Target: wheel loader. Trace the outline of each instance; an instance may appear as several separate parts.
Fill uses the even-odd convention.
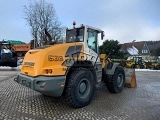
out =
[[[160,63],[157,62],[153,62],[152,64],[152,68],[156,70],[160,70]]]
[[[30,88],[43,94],[47,96],[59,97],[64,96],[67,102],[71,107],[78,108],[84,107],[90,103],[94,94],[95,89],[95,85],[99,82],[105,82],[106,86],[111,93],[118,93],[122,91],[124,87],[125,81],[125,71],[123,67],[121,67],[119,63],[114,63],[110,61],[109,56],[103,54],[99,54],[98,38],[103,39],[105,33],[100,29],[96,28],[86,25],[75,26],[73,23],[73,28],[66,28],[66,39],[65,43],[61,44],[56,44],[48,45],[38,48],[30,50],[27,52],[24,58],[21,69],[14,80],[18,83]]]
[[[129,68],[136,68],[145,69],[146,67],[146,65],[143,61],[142,57],[138,56],[134,56],[133,59],[129,60],[126,61],[126,67]]]
[[[153,62],[146,62],[147,68],[150,69],[156,70],[160,70],[160,63],[156,61],[151,61]]]

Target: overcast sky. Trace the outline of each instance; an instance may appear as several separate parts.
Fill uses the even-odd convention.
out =
[[[85,24],[99,28],[105,31],[105,39],[112,39],[117,40],[121,43],[130,42],[134,40],[138,41],[155,40],[160,40],[160,0],[45,0],[46,2],[53,3],[60,21],[61,21],[63,25],[68,27],[72,27],[72,23],[75,19],[77,25]],[[32,39],[29,28],[24,19],[23,6],[28,4],[28,0],[1,0],[0,3],[0,40],[4,39],[11,40],[20,40],[26,42],[28,42]]]

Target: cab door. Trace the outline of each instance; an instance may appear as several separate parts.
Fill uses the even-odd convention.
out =
[[[88,35],[87,40],[88,50],[90,57],[90,59],[93,63],[96,70],[97,78],[98,83],[100,80],[101,82],[102,74],[102,67],[99,56],[99,52],[98,41],[98,32],[96,30],[89,28],[87,30]]]

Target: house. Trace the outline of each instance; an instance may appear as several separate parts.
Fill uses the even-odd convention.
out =
[[[151,56],[160,56],[160,40],[158,41],[146,41],[147,44],[151,54]]]
[[[142,41],[138,42],[133,42],[121,44],[121,51],[125,53],[127,53],[126,57],[133,56],[142,56],[142,57],[145,61],[149,61],[151,59],[150,55],[151,57],[151,54],[147,44],[146,41]]]

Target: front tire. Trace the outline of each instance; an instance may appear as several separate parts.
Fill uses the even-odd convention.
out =
[[[119,93],[123,90],[125,82],[125,74],[123,68],[119,67],[118,66],[115,70],[114,75],[106,75],[106,78],[105,83],[107,87],[108,90],[112,93]]]
[[[133,69],[137,68],[136,67],[136,65],[134,64],[130,67]]]
[[[68,104],[72,107],[76,108],[80,108],[85,106],[89,104],[91,102],[92,98],[95,88],[94,76],[93,76],[92,72],[87,69],[83,69],[81,70],[73,71],[70,75],[68,79],[65,92],[65,96]]]

